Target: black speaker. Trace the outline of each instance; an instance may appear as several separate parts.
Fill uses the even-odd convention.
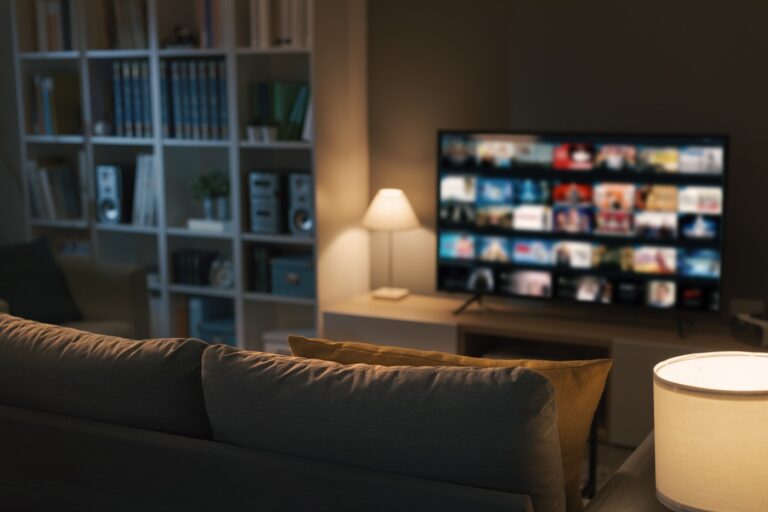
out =
[[[113,224],[131,222],[134,182],[132,169],[123,169],[117,166],[101,165],[96,167],[96,209],[98,220],[103,223]]]
[[[295,235],[311,236],[314,231],[315,220],[314,211],[314,196],[312,178],[309,174],[297,174],[289,175],[290,206],[288,213],[288,220],[290,232]]]
[[[280,233],[282,228],[281,215],[282,199],[281,201],[282,190],[280,177],[277,173],[261,172],[250,172],[248,176],[248,186],[250,201],[250,209],[251,231],[259,233]]]

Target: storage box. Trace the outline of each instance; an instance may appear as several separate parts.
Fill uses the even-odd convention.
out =
[[[280,257],[272,259],[271,264],[271,275],[272,293],[278,295],[306,298],[313,298],[315,294],[315,273],[313,267],[313,261],[311,256],[293,256],[289,257]]]
[[[234,318],[217,318],[213,319],[207,319],[200,322],[199,328],[200,338],[212,344],[223,344],[236,346],[235,325]]]

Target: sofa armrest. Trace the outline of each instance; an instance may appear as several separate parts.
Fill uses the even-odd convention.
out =
[[[1,299],[0,300],[0,314],[3,313],[9,313],[10,311],[9,305],[5,300]]]
[[[149,321],[148,296],[146,282],[146,273],[145,268],[135,265],[99,262],[86,258],[74,256],[58,256],[57,262],[63,271],[74,299],[85,319],[89,321],[129,321],[134,327],[137,339],[148,337]]]
[[[658,501],[655,491],[655,466],[653,433],[651,433],[598,492],[594,499],[585,507],[584,512],[666,512],[670,510]]]

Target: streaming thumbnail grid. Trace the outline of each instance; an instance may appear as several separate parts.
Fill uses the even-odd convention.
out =
[[[713,241],[719,238],[723,198],[722,188],[715,186],[674,185],[664,184],[636,184],[605,182],[591,183],[540,180],[525,178],[489,178],[472,174],[448,174],[440,177],[440,221],[444,225],[487,227],[523,231],[589,234],[620,237],[636,237],[667,240],[682,239]]]
[[[567,301],[587,303],[629,305],[643,305],[661,309],[678,308],[692,310],[717,311],[719,307],[719,292],[716,284],[683,282],[657,277],[645,280],[607,277],[599,274],[567,275],[543,270],[490,267],[480,265],[460,266],[441,264],[438,270],[439,289],[451,291],[467,291],[510,296],[550,299],[554,298]]]
[[[574,140],[564,141],[545,141],[536,136],[493,134],[443,134],[440,143],[441,166],[445,167],[506,169],[517,166],[538,166],[563,171],[585,171],[602,170],[611,172],[652,173],[702,175],[722,175],[724,171],[724,146],[706,142],[687,144],[663,143],[658,142],[637,144],[611,142],[599,143]]]
[[[439,234],[439,256],[442,261],[450,260],[560,269],[645,276],[661,276],[717,280],[721,273],[721,256],[719,251],[712,249],[694,249],[645,245],[609,245],[591,242],[482,235],[465,232],[444,231]]]

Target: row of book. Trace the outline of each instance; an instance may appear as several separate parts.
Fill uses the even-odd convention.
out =
[[[41,52],[66,51],[74,50],[77,46],[74,40],[74,34],[72,28],[72,21],[75,14],[75,6],[72,0],[35,0],[35,14],[37,45],[37,50]]]
[[[152,137],[152,117],[149,66],[147,60],[117,60],[112,63],[112,77],[113,105],[115,132],[116,136],[133,137]]]
[[[200,139],[224,139],[228,137],[227,87],[225,62],[222,58],[201,60],[175,59],[161,62],[160,73],[162,110],[161,111],[163,136],[167,138]]]
[[[277,127],[277,136],[279,140],[311,140],[310,123],[307,122],[308,112],[311,116],[311,102],[309,86],[305,83],[276,81],[249,84],[249,98],[251,125],[268,125]]]
[[[79,80],[76,74],[63,72],[57,73],[36,73],[31,76],[32,100],[30,126],[33,133],[41,135],[74,134],[80,132],[80,118]]]
[[[275,47],[306,48],[310,40],[309,5],[309,0],[250,0],[250,43],[253,48],[265,49]]]
[[[89,47],[96,49],[140,49],[148,47],[147,30],[147,13],[145,0],[99,0],[88,2],[86,16],[88,25]]]
[[[78,155],[78,164],[76,170],[69,162],[62,160],[53,160],[29,161],[26,166],[31,202],[33,218],[45,220],[69,220],[86,218],[83,199],[86,195],[87,179],[85,175],[85,159],[84,152],[80,151]]]

